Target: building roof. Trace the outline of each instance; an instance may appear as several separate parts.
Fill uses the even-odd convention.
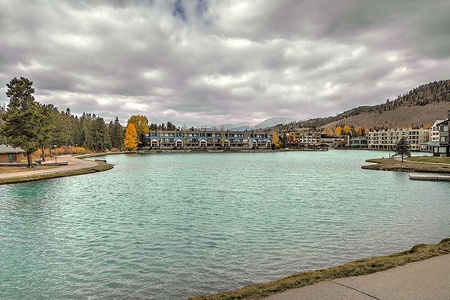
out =
[[[445,120],[435,125],[437,125],[437,126],[441,125],[445,125],[449,123],[450,121],[450,119],[446,119],[448,120]]]
[[[17,147],[13,147],[8,145],[1,144],[0,147],[0,154],[19,153],[24,153],[26,152],[22,149]]]
[[[423,143],[420,145],[431,146],[439,146],[439,141],[428,141],[430,142]]]

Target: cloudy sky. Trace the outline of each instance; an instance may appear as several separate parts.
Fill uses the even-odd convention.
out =
[[[104,0],[100,1],[44,0],[0,0],[0,104],[10,102],[5,94],[6,84],[14,77],[25,76],[34,82],[36,100],[42,103],[52,103],[61,110],[71,109],[73,114],[94,113],[109,122],[117,116],[123,124],[132,114],[144,114],[154,123],[171,121],[177,125],[215,125],[227,123],[256,123],[273,117],[299,120],[333,115],[357,106],[379,104],[413,88],[431,81],[450,78],[450,1],[446,0],[234,0]]]

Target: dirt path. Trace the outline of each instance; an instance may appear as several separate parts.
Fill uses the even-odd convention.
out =
[[[4,179],[8,178],[23,177],[37,175],[50,174],[79,169],[89,168],[97,165],[97,163],[91,160],[86,160],[74,158],[73,156],[67,155],[62,155],[57,158],[58,162],[67,162],[67,165],[58,166],[54,168],[46,169],[26,169],[20,172],[4,173],[0,174],[0,178],[4,178]]]

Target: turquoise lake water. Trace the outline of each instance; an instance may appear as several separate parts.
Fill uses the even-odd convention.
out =
[[[0,299],[186,299],[191,295],[203,295],[241,287],[249,284],[269,281],[303,271],[334,266],[356,259],[406,250],[419,243],[436,243],[450,235],[450,182],[410,181],[406,173],[361,170],[367,158],[388,157],[388,152],[366,151],[329,151],[325,152],[228,153],[127,155],[107,156],[107,161],[115,164],[115,169],[101,173],[29,183],[0,186]]]

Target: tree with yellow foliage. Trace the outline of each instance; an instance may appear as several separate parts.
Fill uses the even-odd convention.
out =
[[[145,134],[147,134],[149,130],[149,126],[148,124],[149,122],[146,116],[142,115],[132,115],[129,120],[128,119],[127,125],[131,123],[133,124],[137,133],[138,141],[139,145],[143,143],[144,138]]]
[[[137,150],[138,144],[138,138],[136,129],[133,123],[129,123],[126,128],[124,140],[124,146],[126,150],[133,151]]]
[[[279,139],[277,134],[276,131],[273,131],[272,140],[272,149],[276,149],[280,148],[281,144],[280,139]]]
[[[333,130],[328,128],[329,129],[325,129],[321,132],[324,134],[328,137],[332,137],[333,135]]]
[[[334,131],[335,135],[340,136],[342,135],[342,132],[343,130],[341,126],[337,126]]]
[[[364,135],[364,131],[363,127],[359,126],[356,126],[354,130],[357,136],[362,136]]]
[[[343,133],[346,135],[351,135],[351,130],[349,126],[347,125],[346,124],[343,128]]]

